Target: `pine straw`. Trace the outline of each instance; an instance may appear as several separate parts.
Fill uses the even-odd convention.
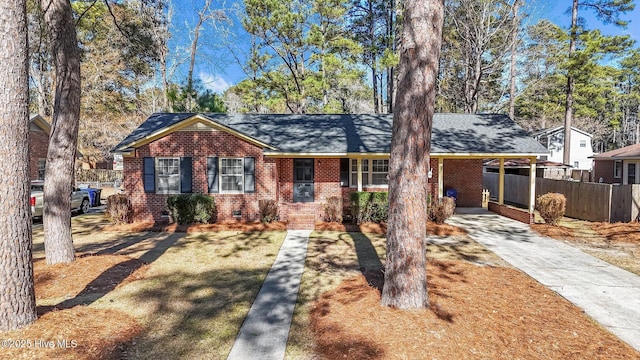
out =
[[[146,267],[142,261],[119,255],[102,255],[100,256],[82,256],[72,263],[66,264],[46,265],[44,260],[35,260],[34,265],[34,275],[39,317],[35,323],[23,329],[2,333],[2,339],[12,339],[30,341],[32,346],[28,348],[2,348],[1,359],[117,359],[128,342],[142,331],[142,327],[128,314],[115,310],[99,309],[81,305],[85,302],[89,303],[122,284],[133,281],[143,276]],[[53,343],[54,349],[44,347],[40,344],[36,344],[36,340]],[[66,340],[68,348],[62,347],[57,340]]]
[[[626,223],[619,222],[615,223],[592,223],[591,228],[600,235],[605,237],[609,242],[622,243],[631,243],[640,244],[640,223],[636,222]]]
[[[23,329],[2,333],[2,339],[10,339],[31,341],[32,346],[27,348],[3,348],[0,354],[1,359],[85,359],[89,360],[100,359],[119,359],[125,344],[132,340],[142,329],[132,317],[120,311],[90,308],[85,306],[77,306],[70,309],[49,312],[39,317],[35,323]],[[54,343],[54,349],[46,348],[36,343],[36,340]],[[66,340],[67,348],[62,345],[58,340]]]
[[[310,321],[316,340],[316,351],[322,358],[331,359],[540,359],[639,359],[639,353],[596,324],[573,305],[517,270],[498,267],[482,267],[460,261],[431,261],[428,266],[430,309],[417,311],[402,311],[379,306],[382,276],[374,273],[367,274],[369,281],[362,275],[344,280],[337,289],[326,293],[314,304]]]
[[[98,256],[84,255],[78,258],[72,263],[64,264],[47,265],[43,259],[34,260],[34,269],[35,291],[38,300],[59,297],[72,298],[83,292],[88,293],[103,294],[129,282],[142,278],[147,268],[142,260],[135,259],[121,255],[102,255]]]
[[[544,236],[550,237],[556,239],[562,239],[571,240],[575,239],[575,235],[573,229],[562,226],[557,225],[541,224],[532,224],[531,227],[533,230]]]
[[[385,223],[378,223],[366,222],[359,225],[350,223],[324,222],[316,222],[315,227],[315,231],[329,231],[352,232],[358,232],[382,235],[386,234],[387,227]],[[467,233],[464,229],[448,224],[439,224],[429,221],[427,224],[427,234],[430,235],[447,236],[466,235]]]
[[[149,231],[154,232],[185,233],[233,231],[249,232],[254,231],[279,231],[286,230],[286,223],[282,222],[263,223],[259,222],[224,221],[219,223],[209,224],[196,224],[188,225],[168,224],[149,222],[135,222],[130,224],[108,225],[103,227],[103,231],[116,231],[139,232]]]

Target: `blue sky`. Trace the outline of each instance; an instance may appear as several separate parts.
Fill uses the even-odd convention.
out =
[[[204,28],[200,38],[200,51],[197,57],[194,77],[200,80],[204,88],[220,93],[243,79],[245,76],[235,57],[243,58],[242,50],[246,48],[247,37],[236,16],[232,16],[230,24],[220,23],[216,25],[209,24]],[[186,78],[188,63],[185,59],[188,55],[188,47],[190,43],[190,34],[188,29],[192,29],[197,17],[195,12],[203,6],[206,0],[172,0],[173,7],[172,26],[172,37],[170,44],[173,54],[169,62],[177,63],[172,80],[179,82]],[[546,18],[566,29],[570,24],[570,13],[566,11],[571,7],[572,0],[553,1],[549,0],[527,1],[533,11],[532,20]],[[588,29],[600,29],[604,34],[613,35],[630,35],[637,42],[636,46],[640,45],[640,3],[634,11],[623,16],[625,20],[632,20],[625,30],[612,25],[604,25],[588,11],[581,11],[580,16],[585,18]],[[242,5],[242,1],[236,0],[217,0],[216,6],[227,10],[233,14]],[[235,49],[233,54],[229,49]]]

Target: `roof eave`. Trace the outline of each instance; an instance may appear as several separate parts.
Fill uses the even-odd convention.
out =
[[[113,152],[124,152],[131,148],[135,149],[159,139],[179,130],[185,128],[198,122],[204,122],[214,129],[226,132],[239,138],[262,148],[273,150],[277,150],[277,148],[271,145],[262,142],[256,139],[217,122],[201,114],[196,114],[169,126],[164,127],[154,132],[139,139],[123,145],[110,151]]]

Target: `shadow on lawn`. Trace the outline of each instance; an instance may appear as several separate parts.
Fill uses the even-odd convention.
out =
[[[157,242],[138,259],[133,259],[117,264],[106,270],[92,281],[86,285],[84,289],[74,297],[52,306],[44,306],[38,307],[38,313],[42,315],[54,309],[68,309],[80,304],[88,305],[98,300],[113,290],[134,272],[144,265],[149,264],[155,261],[179,240],[185,234],[170,234],[163,239]],[[96,255],[105,254],[111,254],[123,248],[122,246],[112,246],[98,252]],[[126,241],[121,244],[129,244],[129,246],[138,242],[135,241]]]
[[[226,356],[247,314],[248,310],[256,296],[270,268],[240,269],[233,267],[199,273],[179,272],[147,278],[148,282],[157,285],[137,291],[133,298],[134,302],[153,307],[154,315],[143,331],[138,337],[137,344],[129,347],[127,351],[130,357],[135,358],[141,357],[146,359],[163,358],[218,358],[222,355]]]

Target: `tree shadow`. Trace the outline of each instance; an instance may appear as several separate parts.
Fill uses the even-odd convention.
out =
[[[106,270],[92,281],[86,285],[84,289],[74,297],[52,306],[38,306],[38,313],[41,315],[55,309],[68,309],[80,304],[85,305],[90,305],[112,291],[134,272],[142,267],[155,261],[179,240],[184,234],[171,234],[159,241],[150,249],[138,259],[131,259],[117,264]],[[118,246],[102,250],[99,254],[113,253],[113,251]]]

